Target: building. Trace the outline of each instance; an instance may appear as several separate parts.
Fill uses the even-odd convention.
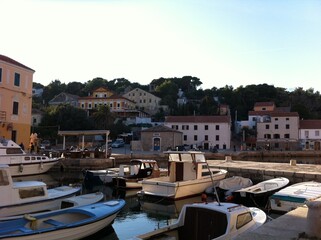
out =
[[[299,150],[299,136],[298,132],[299,126],[299,114],[296,112],[279,112],[276,111],[272,112],[263,112],[261,118],[257,118],[256,127],[257,137],[256,141],[258,149],[277,150]]]
[[[32,103],[32,90],[34,70],[6,56],[0,55],[0,136],[11,139],[19,144],[22,143],[27,147],[29,144],[31,121]]]
[[[150,93],[139,88],[136,88],[122,95],[124,97],[130,100],[135,103],[136,107],[136,109],[138,109],[147,113],[150,115],[157,113],[162,106],[160,104],[161,100],[162,99]]]
[[[44,113],[43,111],[36,109],[32,109],[31,125],[32,127],[36,127],[41,123]]]
[[[79,96],[63,92],[57,95],[47,103],[52,106],[56,106],[62,104],[67,104],[76,107],[78,107],[78,102]]]
[[[84,97],[79,97],[78,102],[78,107],[82,109],[87,110],[88,114],[91,115],[92,111],[96,109],[101,105],[109,106],[111,112],[115,113],[119,117],[144,117],[148,114],[136,109],[135,102],[122,96],[120,96],[108,89],[103,87],[100,87],[92,92],[92,95]]]
[[[143,151],[165,151],[169,149],[173,149],[177,146],[181,146],[182,144],[182,132],[176,130],[162,125],[157,125],[159,126],[152,127],[141,131],[141,146]]]
[[[189,145],[189,146],[201,148],[207,150],[214,148],[221,149],[230,149],[231,141],[231,119],[229,115],[223,116],[167,116],[164,125],[175,130],[183,132],[183,144]]]
[[[301,149],[306,150],[311,150],[320,151],[321,149],[321,120],[300,120],[299,133],[299,137],[300,141]]]

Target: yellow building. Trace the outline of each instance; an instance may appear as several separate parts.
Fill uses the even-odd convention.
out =
[[[27,147],[29,145],[30,135],[32,103],[32,87],[34,70],[6,56],[0,55],[0,137],[3,137],[7,139],[11,139],[19,144],[22,143]]]

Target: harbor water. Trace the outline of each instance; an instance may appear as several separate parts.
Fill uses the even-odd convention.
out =
[[[30,180],[36,180],[45,182],[49,187],[53,187],[61,185],[82,185],[82,190],[81,194],[96,192],[101,191],[104,195],[104,200],[116,199],[121,198],[126,201],[126,205],[117,216],[112,225],[106,228],[93,236],[88,237],[85,239],[114,240],[123,240],[130,239],[138,235],[154,230],[172,223],[176,221],[184,204],[197,202],[201,202],[201,196],[202,195],[175,201],[168,201],[160,199],[151,201],[151,200],[146,201],[138,198],[137,193],[139,189],[131,190],[119,190],[109,186],[85,184],[82,180],[81,173],[80,175],[71,177],[69,173],[63,173],[49,172],[51,173],[25,177],[15,178],[15,181]],[[271,216],[273,218],[277,217],[277,215]],[[208,200],[212,200],[210,196]]]

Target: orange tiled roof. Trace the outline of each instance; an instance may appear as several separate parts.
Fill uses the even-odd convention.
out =
[[[318,120],[300,120],[300,129],[321,129],[321,120],[317,119]]]

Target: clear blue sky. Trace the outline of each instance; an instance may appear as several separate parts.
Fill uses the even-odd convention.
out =
[[[198,77],[203,83],[202,88],[223,87],[227,85],[235,87],[265,83],[292,90],[298,87],[305,89],[313,88],[321,93],[321,1],[317,0],[0,0],[0,20],[1,24],[0,53],[16,60],[35,70],[34,81],[46,85],[57,78],[64,83],[73,82],[85,82],[98,76],[110,80],[117,78],[125,78],[132,82],[147,84],[160,77],[181,77],[187,75]]]

